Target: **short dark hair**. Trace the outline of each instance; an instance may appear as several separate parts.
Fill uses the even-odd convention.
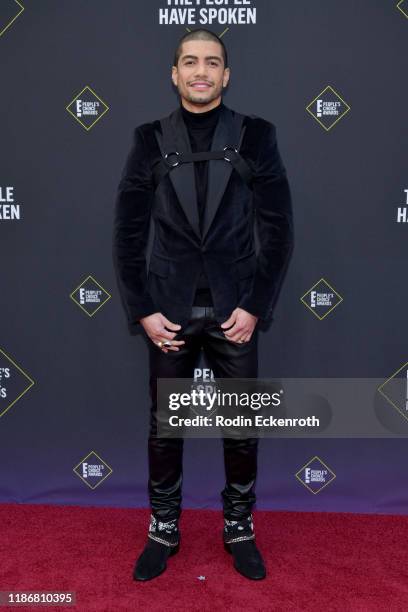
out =
[[[224,64],[224,68],[228,68],[228,60],[227,51],[225,46],[223,42],[216,34],[209,30],[200,28],[201,29],[196,29],[186,33],[180,39],[174,55],[173,65],[177,66],[181,54],[183,41],[184,42],[191,40],[204,40],[213,41],[219,43],[221,47]]]

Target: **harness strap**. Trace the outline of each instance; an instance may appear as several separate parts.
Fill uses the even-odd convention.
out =
[[[246,184],[251,188],[253,176],[252,170],[239,152],[242,142],[246,127],[245,125],[241,128],[243,119],[243,114],[236,113],[234,118],[236,134],[240,134],[239,142],[237,146],[227,145],[221,150],[217,151],[207,151],[190,153],[188,152],[177,152],[175,144],[173,130],[172,126],[168,117],[161,120],[162,134],[155,130],[156,138],[163,157],[155,163],[152,168],[154,181],[156,188],[163,178],[174,168],[183,163],[191,163],[199,161],[216,160],[223,160],[232,164],[233,168],[238,172]]]

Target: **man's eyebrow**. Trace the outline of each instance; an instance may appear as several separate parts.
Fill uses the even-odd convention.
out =
[[[198,57],[194,55],[188,54],[181,57],[181,60],[188,59],[186,58],[198,59]],[[222,58],[219,56],[206,56],[205,58],[206,60],[211,59],[215,59],[221,61]]]

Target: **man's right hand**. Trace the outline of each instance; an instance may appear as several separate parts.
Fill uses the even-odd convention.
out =
[[[169,351],[179,351],[178,346],[186,343],[182,340],[173,340],[181,326],[170,321],[162,313],[158,312],[142,318],[141,317],[140,322],[149,338],[157,345],[160,341],[172,340],[172,346],[169,347],[161,346],[161,350],[166,353]],[[168,331],[165,327],[174,331]]]

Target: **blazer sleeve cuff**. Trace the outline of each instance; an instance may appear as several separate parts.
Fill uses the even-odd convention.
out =
[[[129,333],[132,335],[136,335],[142,333],[144,329],[140,322],[140,319],[155,313],[159,312],[152,302],[144,305],[136,309],[131,308],[128,317],[128,322],[127,322]]]
[[[270,324],[274,319],[273,312],[272,308],[265,309],[260,307],[259,305],[255,303],[251,296],[247,296],[241,300],[241,301],[238,305],[238,307],[243,309],[253,315],[258,317],[259,321]]]

